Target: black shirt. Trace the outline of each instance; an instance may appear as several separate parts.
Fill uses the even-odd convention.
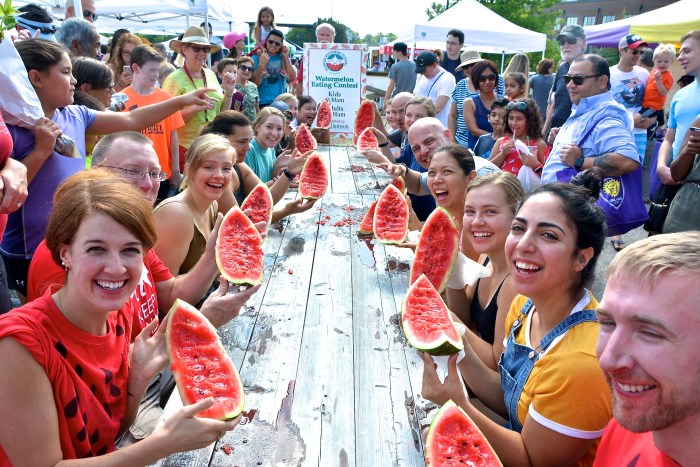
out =
[[[551,128],[561,127],[569,117],[571,113],[572,102],[564,81],[564,77],[568,72],[570,67],[570,63],[564,62],[558,69],[555,77],[552,89],[554,93],[555,104],[551,122]]]

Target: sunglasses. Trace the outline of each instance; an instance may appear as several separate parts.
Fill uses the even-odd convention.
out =
[[[204,52],[206,53],[210,53],[211,49],[210,47],[204,46],[188,46],[196,53]]]
[[[516,102],[511,102],[507,104],[506,109],[506,110],[510,110],[525,111],[528,107],[526,102],[520,101]]]
[[[283,44],[280,42],[268,39],[266,43],[274,46],[280,46]]]
[[[568,85],[572,80],[575,85],[581,85],[584,83],[585,79],[598,77],[602,76],[601,74],[587,75],[578,75],[572,76],[567,74],[563,76],[564,80],[567,85]]]
[[[632,50],[632,55],[636,55],[643,54],[645,51],[645,49],[639,48]]]
[[[239,65],[239,69],[242,71],[253,72],[254,70],[254,68],[249,66],[243,65]]]
[[[577,39],[575,38],[567,37],[563,37],[565,38],[561,38],[557,41],[560,46],[562,46],[566,44],[572,45],[577,43]]]
[[[485,75],[486,76],[483,75],[479,77],[479,82],[482,83],[486,82],[487,81],[496,81],[497,79],[497,75],[492,73],[493,74]]]
[[[83,13],[83,17],[85,18],[92,17],[95,22],[98,18],[98,15],[95,13],[88,10],[84,10]]]

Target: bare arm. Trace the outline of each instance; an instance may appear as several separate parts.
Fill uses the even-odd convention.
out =
[[[456,141],[457,124],[458,114],[458,110],[456,102],[451,102],[451,106],[449,115],[448,120],[448,128],[452,134],[453,142]]]
[[[384,99],[386,100],[390,99],[394,89],[395,85],[395,79],[390,79],[389,84],[386,91]]]
[[[512,140],[505,144],[501,147],[502,142],[504,138],[502,137],[497,140],[494,145],[490,155],[489,160],[499,167],[501,166],[506,156],[510,150],[514,148]]]
[[[700,153],[700,133],[697,132],[687,131],[678,156],[671,162],[670,167],[671,175],[676,182],[680,182],[684,180],[692,168],[696,155]],[[693,121],[692,126],[696,127],[700,126],[700,116]]]
[[[476,111],[474,101],[470,98],[466,98],[463,103],[463,118],[467,127],[472,135],[477,138],[482,135],[488,133],[488,132],[478,127],[476,120],[475,111]]]
[[[608,153],[593,158],[585,158],[582,168],[583,169],[589,168],[591,166],[595,166],[603,170],[605,176],[617,176],[632,172],[639,167],[639,163],[629,158],[619,154],[613,153]],[[588,163],[590,166],[586,167]],[[592,162],[588,160],[592,159]]]
[[[661,145],[658,153],[656,170],[661,182],[667,185],[673,185],[678,183],[673,178],[670,171],[670,166],[672,155],[672,147],[676,134],[676,129],[672,128],[668,128],[666,132],[664,140]]]
[[[177,275],[180,268],[186,257],[189,250],[189,246],[194,234],[194,221],[190,212],[186,205],[179,203],[170,203],[156,210],[154,214],[157,230],[157,241],[154,247],[156,253],[173,275]]]
[[[437,99],[435,103],[435,109],[436,115],[440,113],[450,101],[450,96],[440,95]]]
[[[549,101],[547,105],[545,123],[544,121],[542,136],[544,138],[546,137],[548,132],[551,127],[552,123],[552,118],[554,111],[555,105],[554,98],[554,94],[550,93]]]

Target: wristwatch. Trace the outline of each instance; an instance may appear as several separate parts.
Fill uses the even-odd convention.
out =
[[[287,177],[290,182],[294,182],[295,175],[291,173],[288,169],[289,168],[285,168],[283,172],[283,174]]]
[[[382,148],[387,147],[389,145],[388,141],[386,141],[377,145],[379,146],[377,147]]]
[[[574,167],[577,172],[580,172],[584,163],[585,158],[583,157],[585,156],[579,156],[574,163]]]

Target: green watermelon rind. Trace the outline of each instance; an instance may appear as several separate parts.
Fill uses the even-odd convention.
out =
[[[252,202],[256,197],[263,196],[269,206],[269,215],[265,220],[267,224],[266,229],[268,232],[271,225],[274,202],[272,195],[268,187],[265,183],[259,182],[246,197],[241,206],[242,210],[250,209],[254,211],[254,206],[251,206]],[[255,217],[255,211],[252,216]],[[254,219],[252,219],[255,224]]]
[[[318,199],[322,197],[327,190],[329,182],[329,175],[328,170],[321,156],[316,151],[309,156],[305,162],[299,178],[299,182],[298,191],[300,196],[304,199]],[[317,162],[318,162],[323,169],[323,174],[325,178],[325,184],[322,192],[311,192],[309,187],[306,179],[309,175],[312,165]]]
[[[196,415],[203,418],[212,418],[220,420],[226,420],[234,418],[241,414],[245,406],[245,397],[244,386],[236,368],[219,339],[216,329],[209,321],[197,308],[182,300],[177,298],[169,311],[166,329],[166,348],[172,371],[180,397],[184,405],[191,405],[206,397],[197,397],[196,387],[187,387],[186,380],[193,380],[193,378],[186,378],[184,373],[193,369],[185,365],[178,365],[178,359],[182,359],[183,349],[178,350],[173,341],[174,337],[177,333],[177,328],[173,332],[173,326],[177,327],[180,322],[178,314],[188,313],[187,321],[197,321],[197,328],[201,326],[209,332],[211,346],[198,342],[193,348],[219,352],[218,356],[224,363],[218,366],[228,367],[231,373],[232,384],[236,389],[233,395],[226,396],[234,401],[233,406],[229,411],[221,406],[221,397],[206,395],[215,399],[214,405]],[[239,394],[240,400],[236,403],[234,396]],[[221,386],[218,385],[214,387],[221,391]],[[204,358],[200,353],[200,358]]]
[[[215,256],[217,265],[221,274],[228,282],[240,285],[253,286],[262,283],[264,275],[264,262],[263,257],[264,253],[261,246],[263,242],[259,232],[253,223],[243,212],[238,206],[233,206],[227,213],[221,223],[218,234],[215,249]],[[224,261],[222,249],[226,247],[224,240],[229,221],[235,217],[244,225],[245,229],[254,239],[254,244],[250,247],[259,251],[255,254],[260,254],[259,263],[259,274],[254,276],[252,275],[236,274],[224,265]],[[230,247],[236,255],[240,251],[236,248]],[[242,233],[239,229],[236,233]]]
[[[404,242],[408,233],[408,227],[409,209],[405,197],[398,188],[393,185],[389,184],[378,198],[373,221],[373,230],[376,238],[383,244],[400,244]],[[398,233],[393,236],[388,236],[380,231],[383,229],[378,229],[378,220],[381,221],[381,216],[388,216],[393,213],[386,213],[382,211],[382,203],[391,197],[393,201],[388,203],[387,208],[396,207],[400,206],[405,208],[405,213],[401,213],[405,218],[402,234]]]
[[[421,275],[408,290],[405,296],[402,304],[401,317],[403,331],[406,338],[410,345],[418,350],[437,356],[450,355],[454,354],[464,349],[464,345],[458,331],[451,318],[450,312],[437,291],[425,275]],[[433,310],[434,312],[443,311],[443,317],[437,316],[435,318],[448,320],[451,326],[450,330],[454,332],[453,338],[444,333],[434,340],[428,341],[424,338],[419,337],[411,326],[408,310],[409,301],[417,291],[422,290],[428,294],[433,295],[433,299],[441,304],[441,310]]]
[[[327,100],[323,100],[319,106],[317,113],[317,117],[316,121],[319,128],[327,129],[331,127],[333,118],[332,108]],[[329,116],[329,120],[327,124],[321,120],[323,116],[321,109],[327,107],[328,114]]]
[[[427,434],[424,451],[426,467],[442,465],[470,465],[486,467],[502,467],[500,460],[485,436],[465,411],[451,400],[448,400],[438,411],[431,423]],[[459,459],[455,458],[456,447],[450,450],[450,460],[452,464],[443,463],[439,451],[438,442],[443,440],[436,438],[441,435],[439,431],[442,427],[451,428],[449,435],[446,433],[441,437],[458,445],[463,440],[455,440],[453,434],[454,426],[459,423],[463,423],[469,432],[464,435],[468,436],[470,441],[480,443],[479,451],[486,451],[486,457]]]
[[[362,220],[358,226],[358,234],[363,235],[368,235],[373,234],[373,222],[375,207],[376,209],[377,200],[375,200],[370,206],[368,210],[363,217]],[[364,227],[369,223],[369,228]]]
[[[310,151],[317,149],[318,145],[316,140],[304,122],[298,128],[295,137],[295,147],[301,154],[305,154]],[[308,141],[313,143],[311,148],[304,147],[304,138]]]
[[[439,294],[444,291],[457,261],[459,250],[459,233],[457,225],[450,213],[444,207],[437,207],[429,216],[424,224],[417,244],[409,278],[410,285],[423,273],[431,272],[440,261],[447,261],[448,265],[441,274],[442,278],[438,283],[435,277],[429,278]],[[438,236],[438,232],[446,229],[453,230],[451,245],[442,235]],[[439,255],[441,251],[446,253]]]

